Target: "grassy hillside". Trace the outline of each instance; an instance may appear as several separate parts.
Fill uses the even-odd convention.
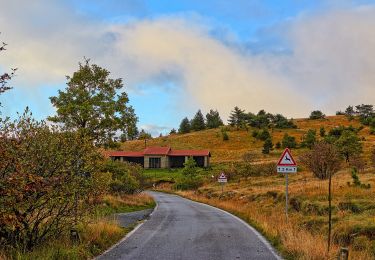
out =
[[[350,259],[375,259],[375,177],[373,168],[369,167],[358,173],[361,182],[366,185],[371,184],[366,188],[353,185],[350,166],[343,163],[343,169],[334,176],[332,184],[333,196],[333,244],[330,253],[327,254],[327,220],[328,204],[327,200],[328,182],[316,179],[312,174],[301,167],[298,174],[290,174],[289,197],[289,222],[285,221],[285,180],[282,174],[239,175],[238,164],[221,165],[226,162],[241,161],[244,153],[250,151],[258,154],[257,165],[265,161],[276,161],[283,149],[273,150],[269,156],[261,153],[263,142],[253,138],[251,134],[254,129],[250,128],[246,131],[233,129],[229,132],[229,141],[223,141],[220,129],[214,129],[187,134],[156,138],[147,142],[148,146],[170,146],[175,149],[209,149],[212,154],[213,169],[203,172],[207,177],[204,185],[196,191],[176,191],[183,196],[222,208],[239,216],[251,224],[264,234],[279,250],[286,259],[335,259],[339,248],[343,246],[350,248]],[[285,133],[295,137],[298,143],[309,129],[315,129],[319,137],[319,128],[324,127],[327,132],[331,129],[341,125],[346,127],[351,125],[356,128],[362,126],[357,119],[350,121],[344,116],[333,116],[323,120],[295,119],[298,129],[273,130],[272,135],[274,144],[282,139]],[[375,143],[375,135],[370,135],[368,127],[364,127],[359,134],[363,141],[364,154],[369,164],[370,149]],[[220,186],[212,175],[216,175],[223,170],[231,177],[222,194]],[[143,150],[145,141],[131,141],[123,144],[121,149],[128,150]],[[146,173],[155,179],[165,178],[168,172],[149,171]],[[292,149],[298,164],[298,156],[306,149]],[[159,189],[167,190],[174,186],[162,185]]]
[[[276,149],[266,156],[262,155],[261,151],[263,146],[263,142],[251,136],[251,132],[255,129],[250,127],[247,131],[243,130],[234,130],[228,131],[229,140],[223,142],[222,134],[220,129],[213,129],[185,134],[176,134],[152,139],[147,141],[147,146],[169,146],[173,149],[209,149],[212,155],[211,162],[216,163],[242,160],[243,154],[249,151],[253,151],[259,154],[259,160],[276,160],[283,149],[278,150]],[[344,116],[332,116],[322,120],[297,119],[293,121],[299,127],[296,129],[274,129],[271,133],[274,144],[281,141],[285,133],[295,137],[297,142],[301,142],[302,136],[310,129],[316,129],[319,136],[319,129],[323,126],[327,132],[331,129],[339,125],[358,127],[361,125],[357,119],[350,121]],[[365,154],[367,157],[371,147],[375,142],[375,135],[370,135],[368,127],[366,127],[358,134],[366,140],[363,142]],[[143,140],[127,141],[121,145],[121,150],[138,151],[144,149],[145,143]],[[293,153],[298,155],[301,150],[297,148]]]

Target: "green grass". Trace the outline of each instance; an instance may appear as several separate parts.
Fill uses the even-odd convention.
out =
[[[144,172],[145,177],[150,179],[153,182],[158,182],[163,181],[174,182],[180,178],[182,177],[182,169],[146,169]]]

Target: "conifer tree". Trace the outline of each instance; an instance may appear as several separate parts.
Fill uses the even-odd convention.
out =
[[[178,132],[182,134],[187,133],[189,133],[191,128],[189,119],[186,117],[181,121],[180,126]]]
[[[246,115],[244,111],[245,110],[242,110],[236,106],[235,106],[234,110],[231,113],[229,117],[228,121],[231,126],[236,126],[237,130],[241,127],[244,126],[245,122]]]
[[[198,110],[194,117],[191,121],[191,130],[197,131],[204,130],[206,127],[203,114],[202,114],[201,110]]]
[[[211,129],[214,128],[218,128],[218,127],[223,125],[223,123],[222,119],[221,119],[218,111],[217,110],[213,110],[211,109],[209,113],[206,114],[206,122],[207,128]]]

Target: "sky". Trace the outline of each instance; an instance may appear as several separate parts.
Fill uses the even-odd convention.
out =
[[[375,104],[375,1],[335,0],[207,0],[203,1],[193,0],[117,0],[99,1],[69,0],[65,1],[53,0],[0,0],[0,23],[0,40],[8,44],[6,51],[0,53],[0,73],[18,67],[17,76],[10,82],[13,89],[0,96],[2,116],[14,118],[28,106],[38,120],[56,113],[48,98],[66,88],[66,76],[74,73],[85,57],[90,58],[91,62],[109,70],[111,78],[123,78],[125,89],[139,119],[138,127],[156,135],[169,133],[172,128],[177,129],[181,120],[186,116],[191,119],[199,108],[205,114],[211,109],[217,109],[225,122],[235,105],[253,114],[262,109],[272,113],[281,113],[289,118],[307,117],[312,110],[320,110],[329,116],[349,105]]]

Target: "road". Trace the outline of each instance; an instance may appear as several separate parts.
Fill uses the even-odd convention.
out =
[[[148,220],[125,239],[96,259],[102,260],[107,259],[157,260],[175,260],[179,259],[183,260],[236,259],[281,259],[267,242],[253,229],[241,220],[226,212],[210,206],[185,199],[179,196],[155,192],[150,192],[157,202],[157,207]]]

